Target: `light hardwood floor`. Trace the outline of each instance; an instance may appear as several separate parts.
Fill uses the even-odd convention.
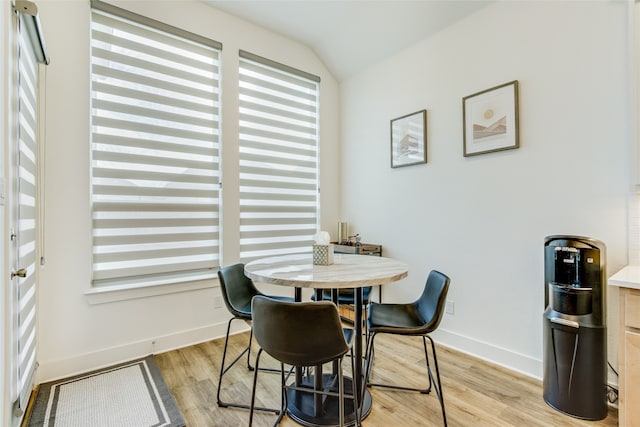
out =
[[[541,426],[618,426],[617,409],[610,409],[606,419],[595,422],[584,421],[564,415],[550,408],[543,400],[541,382],[440,346],[436,342],[448,421],[449,426]],[[216,403],[217,384],[224,339],[219,339],[190,347],[156,355],[156,359],[166,382],[176,400],[188,427],[243,426],[248,424],[248,411],[218,407]],[[442,426],[442,419],[438,400],[434,393],[429,395],[376,388],[372,388],[373,409],[363,423],[363,427],[412,426]],[[373,381],[385,382],[391,376],[402,379],[407,385],[419,387],[426,384],[421,343],[419,338],[394,337],[382,335],[376,339],[376,355]],[[239,363],[224,377],[222,399],[249,402],[253,377],[244,364]],[[257,404],[278,408],[280,399],[279,375],[261,372],[258,379]],[[246,345],[249,335],[243,332],[230,338],[230,352],[238,352]],[[269,413],[255,412],[254,426],[271,426],[276,416]],[[277,367],[276,363],[266,355],[260,365]],[[286,416],[280,425],[284,427],[299,426]],[[349,371],[348,361],[344,366]]]

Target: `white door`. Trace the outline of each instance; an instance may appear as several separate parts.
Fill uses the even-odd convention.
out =
[[[14,344],[12,369],[14,378],[14,416],[21,418],[32,390],[36,364],[36,265],[36,238],[37,234],[36,219],[37,171],[38,65],[34,48],[25,26],[25,17],[20,15],[18,24],[17,91],[17,101],[16,114],[17,126],[14,140],[10,142],[9,168],[12,196],[9,200],[10,224],[10,255],[11,283],[13,306],[13,340]]]
[[[0,425],[8,423],[9,405],[6,370],[9,358],[8,354],[9,344],[6,326],[10,318],[7,313],[10,313],[8,302],[7,282],[4,278],[1,282],[0,295]],[[2,141],[0,152],[0,271],[6,276],[5,262],[6,242],[4,238],[5,222],[4,207],[5,201],[5,151],[9,125],[8,111],[10,111],[8,89],[5,84],[0,84],[0,137]],[[7,5],[0,3],[0,82],[10,82],[10,76],[8,70],[10,62],[9,57],[9,42],[12,38],[12,23],[10,9]]]

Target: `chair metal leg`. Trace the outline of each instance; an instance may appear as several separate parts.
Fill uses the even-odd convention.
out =
[[[250,358],[251,351],[251,347],[253,336],[253,328],[251,327],[250,331],[250,335],[247,354],[247,367],[249,371],[254,371],[255,367],[251,365]],[[267,368],[261,368],[260,367],[261,371],[266,372],[279,373],[280,371],[279,369]]]
[[[254,371],[253,380],[252,392],[251,397],[251,403],[249,407],[250,412],[249,421],[249,427],[252,426],[254,411],[260,409],[259,407],[255,407],[255,399],[257,383],[258,374],[261,370],[259,367],[260,358],[262,354],[263,350],[260,348],[256,356],[256,363]],[[283,393],[281,408],[275,411],[278,416],[274,423],[274,427],[279,424],[283,417],[286,411],[286,397]],[[281,381],[284,386],[284,364],[281,363]],[[284,393],[284,388],[282,388],[282,389]]]
[[[401,386],[399,385],[391,384],[373,383],[369,381],[370,375],[373,369],[372,364],[373,366],[374,346],[374,339],[377,334],[372,334],[371,339],[370,345],[371,353],[371,360],[367,360],[370,367],[369,373],[367,377],[367,386],[373,386],[400,390],[411,391],[415,391],[426,394],[430,393],[430,388],[421,389]]]
[[[355,389],[352,385],[352,391],[354,403],[355,420],[354,427],[361,427],[361,418],[360,416],[362,412],[361,409],[360,404],[364,399],[360,397],[360,391]],[[355,372],[355,361],[353,355],[353,350],[351,350],[350,354],[351,368],[352,376]],[[365,390],[365,385],[366,383],[363,378],[363,390]]]
[[[338,382],[339,398],[338,396],[339,402],[339,426],[344,427],[344,387],[343,372],[342,361],[340,361],[338,369]],[[355,408],[355,403],[354,406]]]
[[[445,408],[444,400],[439,371],[436,352],[435,343],[431,337],[427,336],[431,344],[437,380],[437,384],[435,387],[438,398],[439,399],[442,411],[444,426],[447,427],[447,422]],[[435,383],[431,369],[429,369],[430,382],[432,381]]]
[[[220,396],[222,387],[222,381],[224,376],[243,356],[243,355],[249,351],[249,345],[244,349],[236,357],[227,367],[225,364],[227,353],[230,329],[233,320],[244,320],[234,317],[229,320],[226,334],[222,360],[221,362],[217,393],[216,397],[218,406],[221,407],[229,407],[245,409],[250,409],[250,405],[236,403],[226,402],[223,401]],[[279,413],[279,410],[271,408],[255,407],[256,410]]]
[[[365,359],[364,379],[363,377],[364,384],[361,396],[361,401],[364,401],[364,392],[365,388],[369,386],[370,382],[370,376],[372,368],[373,358],[373,341],[374,333],[368,333],[366,339],[364,361]]]
[[[287,410],[287,399],[285,386],[286,382],[285,371],[283,362],[281,365],[281,409],[279,414],[273,425],[275,427],[280,423],[284,416]]]
[[[255,406],[255,398],[257,381],[259,369],[254,369],[253,382],[251,398],[249,421],[249,427],[253,426],[252,425]],[[258,367],[260,357],[263,349],[260,349],[257,354],[256,359],[256,367]]]
[[[363,304],[363,334],[366,338],[368,335],[368,320],[367,322],[368,317],[369,303],[365,304]]]
[[[365,374],[364,376],[365,386],[371,386],[370,379],[371,373],[373,369],[373,362],[375,354],[374,345],[374,339],[377,333],[368,333],[366,342],[365,359],[366,363],[365,368]],[[362,399],[364,399],[364,395],[363,393]]]
[[[223,377],[226,373],[237,361],[241,357],[249,350],[246,348],[237,356],[232,363],[225,367],[225,363],[227,354],[228,345],[230,329],[232,322],[237,318],[231,318],[228,322],[224,346],[222,359],[220,369],[217,393],[217,400],[218,406],[223,407],[231,406],[229,404],[222,401],[220,397],[222,381]]]
[[[422,335],[426,362],[429,385],[426,389],[411,388],[397,385],[373,383],[369,382],[373,366],[374,350],[374,340],[377,333],[371,333],[369,339],[366,352],[366,361],[365,380],[367,386],[374,386],[407,391],[415,391],[426,394],[430,393],[432,387],[434,388],[440,404],[442,412],[444,425],[446,427],[447,423],[443,394],[442,390],[436,351],[435,344],[432,338],[427,335]],[[436,374],[436,378],[434,378],[432,370],[429,361],[426,339],[430,340],[434,362],[434,366]]]
[[[337,380],[338,384],[338,392],[331,391],[332,387],[324,383],[322,388],[311,388],[307,386],[285,385],[285,382],[283,382],[285,393],[285,400],[282,402],[285,408],[282,412],[282,416],[286,410],[286,390],[293,390],[302,391],[316,395],[334,396],[339,399],[339,426],[345,426],[345,410],[344,399],[351,399],[354,401],[355,421],[354,427],[361,427],[360,416],[359,398],[356,390],[354,389],[352,394],[346,394],[344,386],[343,361],[344,355],[343,358],[339,359],[339,364],[337,372],[337,377],[332,384],[333,386]],[[352,358],[352,370],[355,370],[355,363]],[[293,369],[291,369],[288,376],[292,373]],[[278,420],[274,426],[279,422]]]
[[[427,371],[429,375],[428,374],[429,383],[428,388],[425,390],[421,392],[424,394],[429,394],[431,390],[432,386],[432,380],[431,369],[430,367],[428,354],[426,342],[426,336],[422,336],[424,352],[425,356]]]
[[[248,346],[247,357],[247,368],[251,371],[255,370],[254,369],[250,362],[251,348],[252,341],[253,337],[253,327],[251,327],[250,330],[250,334]]]

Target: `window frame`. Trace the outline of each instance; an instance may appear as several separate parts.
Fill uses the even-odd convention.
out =
[[[213,168],[211,172],[215,177],[203,187],[203,192],[216,192],[211,197],[215,200],[211,206],[215,208],[211,211],[205,210],[215,217],[214,224],[215,244],[216,252],[208,268],[190,273],[191,270],[158,273],[148,276],[143,275],[102,279],[96,279],[95,274],[96,268],[92,266],[92,286],[86,293],[92,303],[109,302],[115,300],[143,297],[150,293],[145,288],[154,288],[152,294],[156,295],[195,289],[211,286],[211,279],[214,278],[221,259],[220,218],[221,202],[220,187],[221,157],[220,153],[221,139],[221,99],[220,94],[222,80],[220,74],[222,55],[222,44],[215,41],[167,24],[154,20],[97,0],[91,0],[92,28],[93,28],[94,12],[130,23],[134,26],[139,25],[159,34],[180,39],[214,52],[211,65],[215,70],[212,89],[216,99],[211,101],[215,106],[211,108],[217,112],[213,115],[211,131],[215,141],[210,141],[214,153],[210,164]],[[95,179],[94,174],[94,118],[96,97],[94,87],[94,74],[92,70],[91,79],[92,136],[91,141],[91,210],[94,223],[91,228],[94,240],[96,235],[96,212],[94,205],[96,198],[94,192]],[[96,240],[92,244],[93,257],[96,256]],[[94,62],[93,46],[90,60]],[[152,218],[139,222],[153,222]],[[155,252],[155,243],[151,250],[145,252]],[[140,227],[152,228],[148,224]],[[92,33],[91,39],[92,47],[94,42]],[[136,220],[127,219],[130,224]],[[190,222],[198,222],[192,217]],[[168,161],[176,160],[169,156]],[[175,251],[170,248],[168,252]],[[131,238],[128,234],[125,238]]]
[[[311,253],[313,238],[320,227],[320,77],[246,51],[239,50],[239,94],[238,98],[239,152],[239,256],[241,263],[262,257],[292,254]]]

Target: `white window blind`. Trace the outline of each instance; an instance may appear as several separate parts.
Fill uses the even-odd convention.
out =
[[[93,227],[93,285],[132,283],[167,283],[212,277],[219,263],[219,48],[219,44],[100,2],[92,2],[91,47],[91,100],[92,104],[91,165]]]
[[[259,257],[310,252],[313,239],[318,227],[318,114],[319,78],[304,73],[242,51],[240,55],[239,107],[240,205],[240,258],[244,263]]]
[[[26,407],[31,392],[36,368],[36,331],[37,327],[36,268],[37,264],[36,243],[37,230],[36,223],[37,212],[36,205],[38,150],[37,138],[38,118],[38,68],[34,43],[26,28],[29,18],[21,14],[19,27],[18,70],[18,121],[17,168],[16,172],[17,184],[17,221],[12,239],[17,243],[16,249],[17,261],[15,268],[24,270],[23,276],[16,277],[17,283],[17,381],[19,397],[17,404],[22,412]]]

